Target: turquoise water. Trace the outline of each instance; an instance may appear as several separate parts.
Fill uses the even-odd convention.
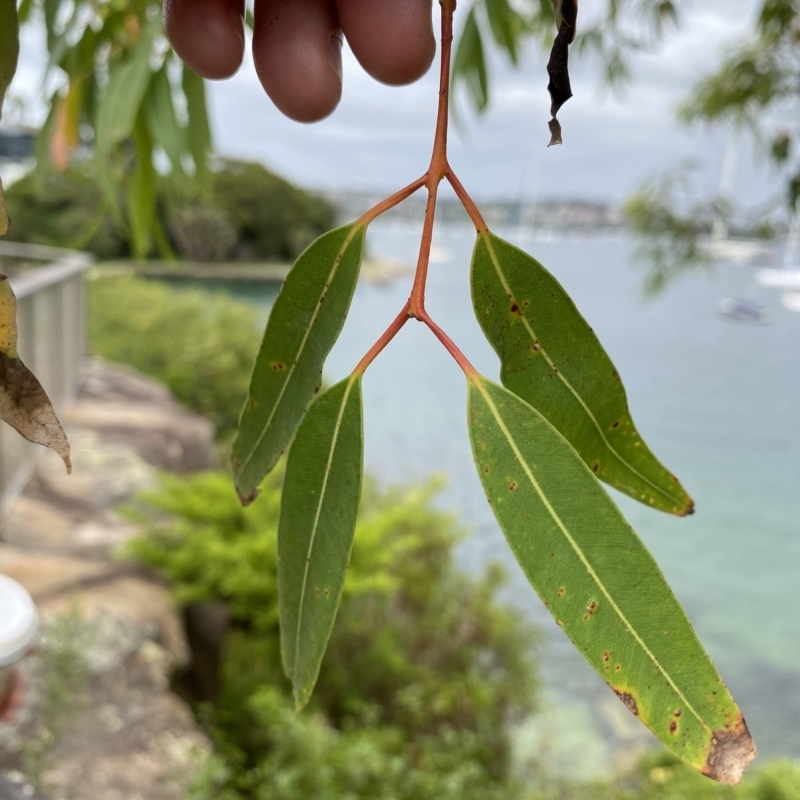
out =
[[[750,268],[726,267],[684,278],[651,303],[641,299],[642,271],[630,264],[630,245],[620,240],[592,238],[539,243],[504,232],[545,264],[567,288],[611,355],[625,382],[634,419],[654,451],[680,478],[697,503],[696,515],[682,520],[659,514],[615,493],[623,512],[651,549],[744,712],[762,756],[800,755],[800,333],[800,315],[783,309],[776,290],[755,291]],[[514,561],[486,503],[472,463],[466,429],[464,378],[437,341],[421,325],[410,323],[371,367],[364,378],[367,467],[386,480],[421,478],[434,471],[445,473],[450,481],[441,503],[458,511],[471,532],[459,555],[467,567],[478,569],[490,558],[507,563],[511,576],[508,596],[546,630],[549,639],[541,657],[548,693],[556,710],[578,702],[590,711],[598,736],[617,737],[607,713],[608,688],[583,662],[550,619]],[[496,380],[499,363],[474,320],[469,296],[468,268],[473,236],[468,230],[450,227],[437,230],[435,245],[451,254],[449,262],[431,264],[428,309],[480,370]],[[384,286],[360,283],[346,327],[327,364],[327,378],[332,381],[346,375],[403,305],[411,280]],[[376,224],[369,231],[370,253],[414,263],[419,231]],[[717,313],[720,298],[751,296],[771,309],[772,324],[760,326],[733,321]],[[250,284],[234,291],[266,306],[274,296],[274,290]]]

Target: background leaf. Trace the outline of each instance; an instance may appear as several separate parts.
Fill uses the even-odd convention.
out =
[[[237,489],[244,502],[251,499],[260,482],[273,468],[293,437],[309,403],[320,386],[323,364],[342,328],[354,293],[363,254],[365,226],[353,223],[327,233],[315,241],[298,259],[284,282],[270,315],[251,381],[249,399],[242,414],[239,433],[234,443],[232,458]]]
[[[478,235],[472,261],[472,297],[478,321],[501,360],[501,378],[504,385],[535,408],[568,440],[599,479],[653,508],[680,515],[692,513],[694,503],[674,476],[655,458],[635,428],[619,374],[597,338],[566,292],[549,272],[532,257],[488,231]]]
[[[207,181],[209,173],[208,166],[208,155],[211,149],[212,140],[208,117],[204,82],[202,78],[184,65],[182,85],[187,105],[188,123],[186,127],[186,138],[189,150],[193,159],[197,178],[203,183]]]
[[[145,114],[140,113],[133,131],[133,138],[138,164],[138,168],[132,176],[129,187],[129,212],[132,244],[135,258],[144,261],[150,249],[152,232],[155,220],[156,192],[156,175],[152,160],[153,143]]]
[[[310,406],[289,454],[281,503],[281,513],[278,534],[278,561],[281,649],[284,670],[293,682],[295,700],[298,710],[306,705],[313,690],[339,605],[351,552],[359,505],[363,468],[363,432],[361,376],[351,376],[320,395]]]
[[[482,112],[488,105],[488,80],[483,45],[475,14],[475,8],[472,8],[466,18],[463,29],[459,38],[453,61],[451,80],[454,96],[457,85],[463,82],[466,86],[470,98],[478,111]]]
[[[534,588],[582,654],[634,714],[676,755],[721,783],[738,783],[747,764],[757,753],[742,716],[696,636],[686,616],[668,586],[655,561],[572,447],[536,410],[505,389],[476,375],[469,383],[468,421],[474,457],[487,497],[513,551]]]
[[[0,0],[0,118],[2,118],[2,108],[7,90],[16,71],[19,52],[19,25],[17,11],[16,0]]]

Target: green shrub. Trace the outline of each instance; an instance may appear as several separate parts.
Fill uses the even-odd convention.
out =
[[[173,289],[157,282],[123,276],[97,278],[89,283],[89,333],[93,351],[105,359],[130,365],[164,383],[182,403],[212,420],[223,437],[235,429],[247,395],[251,370],[259,347],[259,312],[255,307],[220,294],[213,294],[200,290]]]
[[[88,250],[104,260],[126,257],[130,251],[126,235],[120,232],[114,221],[94,166],[88,162],[61,172],[52,169],[42,174],[31,173],[9,186],[5,195],[7,207],[12,223],[8,236],[14,241]]]
[[[171,578],[179,601],[222,601],[229,607],[234,627],[228,638],[219,699],[202,713],[218,755],[197,785],[193,798],[268,798],[458,800],[513,798],[518,793],[510,778],[510,726],[534,710],[537,674],[532,649],[536,634],[516,611],[500,605],[496,595],[503,579],[500,567],[492,567],[480,580],[463,574],[454,565],[453,548],[461,534],[451,517],[433,508],[436,486],[381,491],[366,483],[351,563],[340,610],[310,707],[299,716],[294,713],[289,684],[280,665],[276,568],[276,533],[279,511],[280,475],[269,476],[256,503],[242,509],[226,474],[212,473],[183,478],[163,476],[161,490],[143,497],[151,512],[139,518],[146,532],[129,546],[137,560],[161,569]]]
[[[222,161],[205,190],[192,179],[167,175],[158,180],[156,214],[158,226],[169,236],[169,244],[178,255],[191,260],[210,261],[232,258],[242,260],[292,261],[314,239],[335,225],[335,211],[329,203],[293,185],[257,164],[234,161]],[[82,249],[92,252],[102,261],[129,257],[132,251],[127,223],[115,221],[93,162],[83,162],[61,172],[51,168],[41,173],[31,173],[9,187],[6,193],[6,203],[12,220],[11,237],[16,241]],[[127,204],[125,192],[120,191],[118,202],[124,218]]]
[[[222,169],[213,174],[212,200],[226,215],[238,235],[234,256],[246,260],[272,259],[292,261],[316,238],[335,225],[335,211],[329,203],[296,187],[265,169],[261,164],[232,161],[225,161]]]

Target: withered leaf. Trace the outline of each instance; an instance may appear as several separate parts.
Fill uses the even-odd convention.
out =
[[[547,87],[551,98],[551,119],[549,123],[551,138],[548,146],[562,143],[561,134],[561,128],[556,117],[559,110],[572,95],[568,69],[568,58],[569,46],[575,37],[576,31],[578,5],[576,0],[553,0],[554,10],[558,26],[558,31],[552,47],[547,67],[547,71],[550,79]]]
[[[51,448],[60,455],[66,466],[68,474],[71,473],[70,445],[45,391],[34,374],[29,370],[19,358],[12,358],[0,351],[0,418],[13,427],[27,440]]]

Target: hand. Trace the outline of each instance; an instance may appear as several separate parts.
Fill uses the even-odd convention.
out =
[[[401,85],[415,81],[427,71],[434,57],[436,47],[432,27],[432,0],[255,0],[254,16],[253,53],[257,74],[267,94],[282,113],[299,122],[313,122],[328,116],[337,107],[342,91],[342,32],[362,66],[372,77],[386,84]],[[164,8],[166,32],[177,53],[189,67],[207,79],[229,78],[241,65],[244,53],[244,22],[245,0],[165,0]]]

